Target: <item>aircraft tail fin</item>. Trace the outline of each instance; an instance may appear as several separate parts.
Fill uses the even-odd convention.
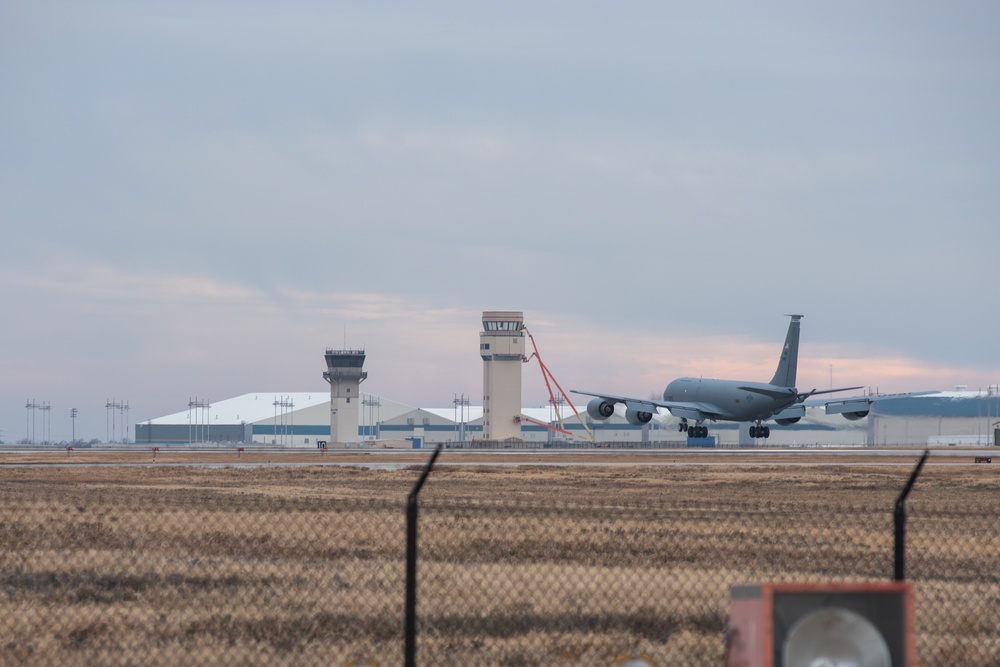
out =
[[[791,319],[784,344],[776,371],[770,383],[775,386],[794,387],[796,383],[797,363],[800,329],[800,321],[803,316],[794,314],[790,315]]]

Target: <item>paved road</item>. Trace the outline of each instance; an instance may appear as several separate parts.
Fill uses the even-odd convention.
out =
[[[732,466],[751,467],[774,466],[913,466],[924,450],[917,448],[773,448],[769,449],[581,450],[444,450],[438,460],[437,466],[555,466],[560,467],[583,466]],[[277,450],[255,449],[239,452],[235,450],[176,448],[163,447],[157,452],[132,447],[127,449],[85,449],[68,452],[61,450],[11,450],[0,452],[0,467],[41,466],[152,466],[252,467],[348,466],[392,470],[422,465],[429,459],[430,450],[331,450],[324,454],[314,450]],[[988,465],[975,460],[993,456],[994,447],[967,448],[947,447],[932,449],[928,465]],[[1000,467],[1000,455],[994,464]]]

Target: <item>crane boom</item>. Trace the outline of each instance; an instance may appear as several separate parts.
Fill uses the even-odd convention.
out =
[[[524,363],[530,362],[532,358],[537,358],[550,399],[550,403],[554,406],[559,428],[532,420],[526,420],[565,434],[595,443],[595,436],[558,382],[543,361],[534,338],[528,328],[522,324],[522,328],[528,336],[533,348],[533,352],[531,356],[523,359]],[[562,399],[569,405],[576,417],[587,433],[588,437],[584,438],[567,430],[563,422],[559,406],[552,388],[552,383],[556,386]]]

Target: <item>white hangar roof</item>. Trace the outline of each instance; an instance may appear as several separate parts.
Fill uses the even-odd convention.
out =
[[[549,407],[542,407],[538,408],[521,408],[521,414],[535,420],[547,423],[556,419],[556,413]],[[425,411],[445,419],[454,421],[461,416],[453,406],[445,408],[423,408]],[[482,419],[484,410],[483,406],[465,406],[463,412],[466,423],[472,422]],[[561,406],[560,411],[563,420],[576,418],[573,412],[568,406]],[[577,408],[581,416],[586,417],[586,408]]]
[[[255,392],[215,402],[200,399],[201,403],[209,403],[208,414],[211,423],[229,424],[252,423],[274,418],[275,413],[299,410],[320,405],[330,401],[329,391],[312,392]],[[191,407],[190,409],[150,420],[151,424],[170,424],[187,423],[190,417],[194,423],[204,423],[205,408]],[[274,404],[279,401],[292,403],[291,407],[281,407]]]
[[[255,423],[274,420],[276,414],[300,411],[329,403],[330,398],[329,391],[312,392],[254,392],[218,401],[198,400],[209,405],[208,412],[209,424],[223,424]],[[378,402],[376,419],[386,421],[414,411],[418,408],[379,397],[362,393],[362,401],[373,399]],[[452,422],[463,416],[467,424],[483,418],[483,406],[469,405],[464,407],[461,416],[454,406],[434,408],[424,408],[425,411]],[[205,408],[193,407],[186,410],[153,419],[143,423],[168,424],[205,423]],[[555,419],[555,412],[549,407],[522,408],[522,414],[532,419],[546,423]],[[563,420],[575,418],[572,410],[567,406],[560,406]],[[585,408],[579,408],[581,415],[585,415]],[[275,405],[276,402],[283,402],[290,405]],[[363,406],[360,410],[364,412],[368,409]]]

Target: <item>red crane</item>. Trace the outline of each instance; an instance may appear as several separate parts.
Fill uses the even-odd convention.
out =
[[[543,378],[550,397],[550,403],[554,407],[559,427],[537,421],[526,417],[521,418],[527,421],[564,434],[591,442],[595,441],[594,435],[569,398],[543,361],[539,352],[533,336],[525,325],[521,327],[529,337],[534,351],[530,357],[522,357],[523,363],[529,363],[531,359],[536,358],[541,369]],[[568,404],[587,433],[588,437],[584,437],[567,430],[564,425],[558,403],[552,388],[553,383],[562,399]]]

